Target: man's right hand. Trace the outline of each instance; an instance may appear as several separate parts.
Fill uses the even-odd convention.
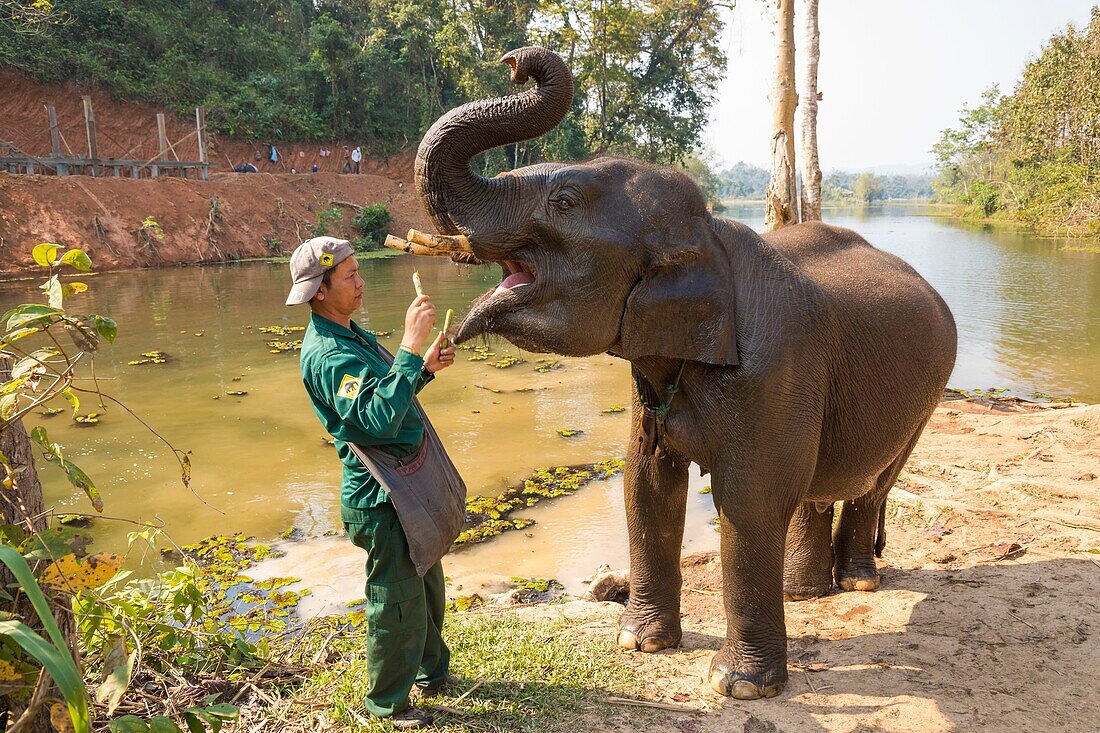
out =
[[[407,311],[405,321],[405,329],[401,344],[418,354],[423,354],[423,346],[436,323],[436,307],[431,303],[429,295],[421,295],[414,300]]]

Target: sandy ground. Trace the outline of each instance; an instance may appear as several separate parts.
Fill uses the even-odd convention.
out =
[[[875,593],[836,593],[820,599],[785,604],[789,644],[789,684],[778,699],[741,702],[719,697],[704,682],[709,661],[724,639],[719,560],[712,554],[695,554],[684,559],[683,648],[650,655],[631,653],[631,661],[647,684],[647,699],[684,707],[684,713],[653,711],[642,729],[673,732],[740,731],[751,733],[910,731],[1095,731],[1100,729],[1100,441],[1100,406],[1005,409],[954,401],[940,406],[895,489],[889,508],[882,588]],[[612,604],[585,604],[572,633],[612,635],[619,609]],[[626,720],[609,704],[608,717],[592,729],[626,730]],[[568,607],[524,610],[524,614],[578,613]]]

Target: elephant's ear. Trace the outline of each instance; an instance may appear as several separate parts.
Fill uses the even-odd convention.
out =
[[[631,360],[644,356],[659,356],[692,360],[718,365],[737,365],[739,361],[737,347],[732,268],[728,252],[714,230],[710,216],[687,216],[646,242],[650,266],[628,296],[620,334],[619,355]]]

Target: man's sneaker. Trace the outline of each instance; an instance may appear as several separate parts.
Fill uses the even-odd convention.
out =
[[[413,706],[409,706],[393,715],[389,719],[395,730],[410,730],[423,728],[432,724],[433,718],[431,714],[420,710]]]

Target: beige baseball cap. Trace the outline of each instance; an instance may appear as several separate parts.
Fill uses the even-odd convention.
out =
[[[324,236],[310,239],[298,246],[290,258],[290,268],[293,285],[286,301],[287,307],[307,302],[312,299],[319,289],[325,272],[355,253],[349,241]]]

